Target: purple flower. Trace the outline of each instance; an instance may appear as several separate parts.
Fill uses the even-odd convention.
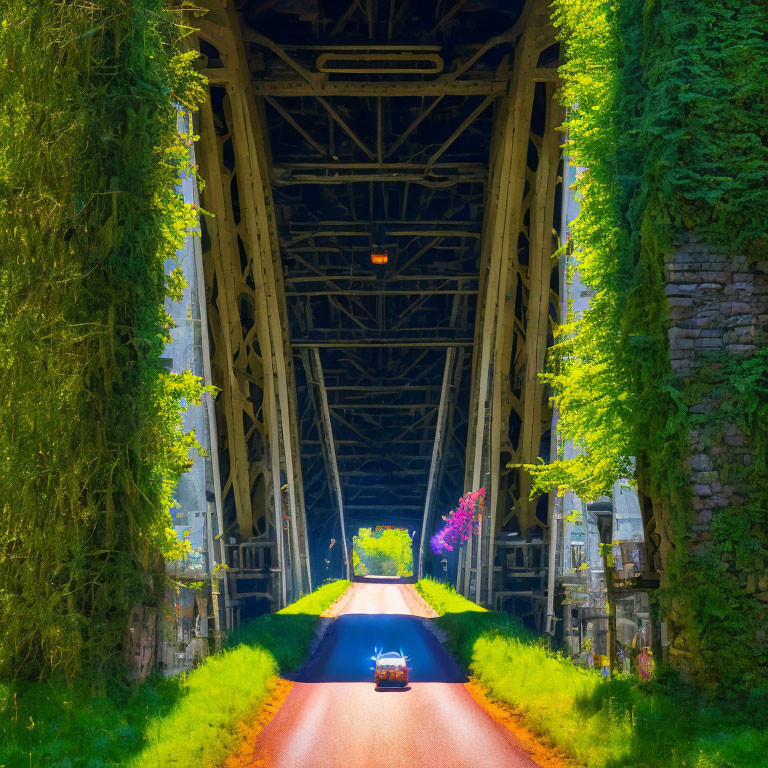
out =
[[[467,541],[472,532],[476,532],[478,515],[482,513],[484,508],[485,488],[476,491],[467,493],[460,499],[457,509],[451,512],[449,516],[443,516],[443,520],[447,523],[431,538],[430,545],[432,550],[437,556],[447,551],[452,551],[454,546],[459,542]]]

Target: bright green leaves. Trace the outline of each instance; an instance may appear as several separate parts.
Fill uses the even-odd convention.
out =
[[[374,532],[369,528],[361,528],[357,536],[353,537],[353,562],[354,574],[360,575],[409,576],[413,574],[413,544],[408,531],[399,529],[386,529]]]
[[[100,0],[86,4],[42,0],[34,3],[2,3],[0,13],[0,275],[0,674],[27,676],[77,675],[85,657],[93,675],[114,664],[132,606],[152,601],[162,571],[157,552],[172,554],[177,547],[169,513],[176,479],[190,464],[197,441],[181,431],[180,406],[201,400],[200,381],[188,374],[169,375],[159,361],[171,327],[163,306],[167,291],[178,300],[184,284],[177,271],[166,280],[165,265],[196,224],[196,213],[174,191],[187,162],[189,137],[178,137],[175,98],[191,106],[202,93],[202,77],[192,69],[192,54],[181,51],[181,16],[160,0]]]
[[[755,601],[743,592],[757,587],[748,579],[745,585],[733,574],[764,556],[768,484],[765,480],[768,406],[768,361],[761,350],[750,360],[716,366],[716,375],[695,385],[674,376],[669,365],[665,259],[685,230],[693,230],[711,245],[727,245],[732,252],[758,256],[768,251],[768,43],[768,5],[756,0],[619,0],[556,0],[554,17],[564,49],[562,98],[567,107],[568,151],[572,163],[587,168],[574,188],[582,209],[573,226],[572,250],[582,280],[594,295],[583,317],[569,316],[551,352],[547,375],[559,413],[561,436],[582,451],[574,458],[531,468],[537,491],[574,489],[581,498],[596,498],[633,470],[628,457],[636,456],[640,489],[664,508],[666,535],[671,541],[664,606],[709,668],[713,679],[734,681],[748,669],[747,656],[768,655],[754,644]],[[690,428],[716,430],[718,418],[721,424],[739,425],[752,441],[756,459],[751,467],[718,466],[721,481],[749,487],[752,503],[716,512],[712,525],[713,545],[707,556],[690,557],[688,538],[693,517],[690,474],[685,464]],[[688,413],[704,388],[724,393],[721,412],[698,419]],[[725,649],[736,644],[745,651],[734,654]]]

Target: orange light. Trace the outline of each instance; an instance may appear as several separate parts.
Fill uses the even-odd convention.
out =
[[[388,263],[388,253],[371,253],[371,262],[374,264],[380,265]]]

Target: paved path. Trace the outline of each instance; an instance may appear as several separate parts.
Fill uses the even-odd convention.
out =
[[[352,584],[352,593],[342,601],[340,615],[326,634],[316,655],[301,675],[281,709],[259,737],[251,766],[270,768],[488,768],[529,768],[537,766],[516,744],[509,732],[495,723],[465,690],[463,673],[421,620],[431,614],[411,586],[396,584]],[[411,658],[410,686],[406,689],[374,690],[371,656],[375,649],[400,650]]]

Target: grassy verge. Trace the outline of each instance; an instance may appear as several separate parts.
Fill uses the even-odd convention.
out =
[[[266,615],[245,624],[230,639],[224,653],[213,657],[187,675],[166,679],[154,679],[137,688],[114,686],[100,694],[55,683],[40,683],[12,686],[0,684],[0,765],[9,768],[161,768],[212,768],[219,765],[239,740],[238,723],[254,714],[269,692],[269,682],[278,672],[299,667],[306,658],[320,614],[347,589],[349,582],[338,581],[322,587],[275,614]]]
[[[768,766],[768,693],[756,691],[742,704],[708,704],[683,685],[641,683],[633,678],[620,676],[607,681],[592,670],[580,669],[563,656],[552,652],[516,619],[507,614],[484,610],[442,583],[422,579],[415,588],[440,615],[438,625],[448,634],[454,654],[496,698],[523,711],[530,727],[591,768],[754,768]]]

